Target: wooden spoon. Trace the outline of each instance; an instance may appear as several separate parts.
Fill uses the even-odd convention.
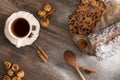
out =
[[[68,64],[75,68],[82,79],[82,80],[86,80],[82,73],[80,71],[78,67],[77,60],[76,56],[75,55],[72,51],[68,50],[64,52],[64,58]]]

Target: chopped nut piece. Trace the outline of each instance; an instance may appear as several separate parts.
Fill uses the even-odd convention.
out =
[[[77,43],[79,47],[83,49],[84,48],[86,48],[87,44],[85,41],[86,40],[80,39]]]
[[[44,5],[42,10],[38,11],[38,14],[41,18],[40,23],[42,27],[48,27],[49,23],[50,23],[48,18],[49,18],[54,11],[55,11],[50,4],[46,4]]]
[[[2,80],[11,80],[11,79],[8,75],[4,75]]]
[[[24,77],[24,71],[22,70],[20,70],[16,73],[17,77],[22,78],[20,77]]]
[[[38,11],[38,15],[41,17],[44,17],[46,15],[46,11]]]
[[[5,61],[4,64],[6,68],[6,69],[10,69],[10,68],[12,64],[10,61]]]
[[[43,6],[43,10],[48,12],[52,10],[52,6],[50,4],[46,4]]]
[[[80,68],[88,73],[96,73],[96,69],[86,67],[82,67]]]
[[[10,68],[7,72],[7,73],[9,76],[13,76],[14,73]]]
[[[14,71],[18,71],[19,69],[19,65],[17,64],[13,64],[11,69]]]
[[[48,27],[49,23],[49,19],[45,18],[42,18],[40,21],[41,26],[46,27]]]
[[[13,64],[12,66],[12,63],[8,61],[5,61],[4,64],[7,69],[7,74],[3,76],[2,80],[21,80],[22,77],[24,77],[24,71],[23,70],[19,70],[19,65],[17,64]]]
[[[21,80],[21,78],[15,76],[15,77],[12,78],[12,80]]]

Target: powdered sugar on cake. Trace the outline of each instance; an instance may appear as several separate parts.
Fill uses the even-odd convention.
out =
[[[95,55],[100,59],[104,59],[120,52],[120,22],[115,24],[114,24],[111,26],[103,29],[99,31],[89,35],[89,37],[92,47],[95,51]]]

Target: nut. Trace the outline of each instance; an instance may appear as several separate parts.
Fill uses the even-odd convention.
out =
[[[14,73],[10,68],[7,72],[7,73],[9,76],[13,76]]]
[[[11,79],[8,75],[4,75],[2,80],[11,80]]]
[[[6,68],[6,69],[10,69],[10,68],[12,64],[10,61],[5,61],[4,64]]]
[[[15,77],[12,78],[12,80],[21,80],[21,78],[15,76]]]
[[[43,10],[48,12],[52,10],[52,6],[50,4],[46,4],[43,6]]]
[[[39,11],[38,10],[38,14],[40,17],[44,17],[46,15],[46,11],[41,11],[43,10]]]
[[[85,40],[81,39],[77,42],[77,43],[79,47],[83,49],[84,48],[86,48],[87,44]]]
[[[41,26],[46,27],[48,27],[49,23],[49,19],[45,18],[42,18],[40,21]]]
[[[52,15],[55,10],[53,9],[47,13],[44,17],[44,18],[48,18]]]
[[[13,64],[11,68],[13,71],[18,71],[19,69],[19,65],[17,64]]]
[[[24,71],[22,70],[20,70],[16,73],[17,77],[21,77],[19,78],[24,77]]]

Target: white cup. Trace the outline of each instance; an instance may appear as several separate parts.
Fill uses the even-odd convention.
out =
[[[22,11],[18,11],[20,12],[16,12],[11,15],[7,20],[6,22],[4,31],[5,35],[12,44],[16,45],[17,48],[19,48],[23,46],[30,45],[36,40],[39,34],[39,31],[40,27],[39,23],[35,17],[31,14],[28,12]],[[16,22],[21,23],[19,21],[20,19],[24,21],[22,21],[23,23],[24,24],[24,22],[28,25],[29,31],[27,29],[26,35],[25,33],[22,37],[19,35],[15,35],[18,33],[15,34],[14,30],[12,29],[16,26],[14,24],[18,23]],[[33,24],[36,28],[36,30],[34,31],[32,30]],[[32,32],[33,36],[34,37],[30,38],[29,37],[31,34]],[[24,25],[22,26],[26,27]]]
[[[32,32],[32,26],[31,23],[29,22],[30,21],[22,17],[19,17],[14,19],[9,23],[9,25],[8,25],[8,30],[11,36],[17,40],[16,45],[19,48],[23,40],[27,39],[31,32]],[[27,31],[27,34],[22,37],[16,36],[15,33],[13,32],[12,27],[14,27],[13,24],[19,23],[19,19],[23,20],[22,19],[26,21],[25,23],[27,22],[28,24],[29,31]],[[21,25],[20,27],[22,27]],[[24,22],[24,21],[21,21]],[[16,23],[15,22],[16,21]],[[17,21],[18,20],[18,21]],[[24,24],[24,23],[23,23]],[[24,25],[23,26],[24,26]]]

